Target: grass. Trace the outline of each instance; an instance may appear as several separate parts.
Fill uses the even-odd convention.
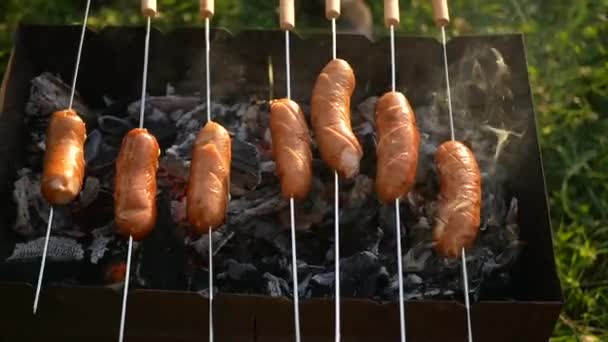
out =
[[[557,262],[567,302],[553,337],[552,342],[581,341],[608,341],[608,31],[608,0],[450,0],[452,16],[451,34],[480,33],[525,32],[533,91],[540,124],[540,133],[549,192]],[[0,5],[0,77],[9,55],[11,35],[19,21],[65,24],[80,22],[84,4],[75,6],[73,0],[1,0]],[[230,28],[253,27],[276,28],[276,1],[217,0],[215,24]],[[94,0],[90,22],[92,26],[142,24],[136,3],[131,0]],[[401,32],[427,35],[436,33],[431,20],[430,0],[401,0],[402,12]],[[167,28],[179,25],[199,23],[196,0],[158,0],[163,15],[154,25]],[[376,26],[381,24],[382,1],[368,1],[372,6]],[[300,23],[314,25],[315,20],[299,19]]]

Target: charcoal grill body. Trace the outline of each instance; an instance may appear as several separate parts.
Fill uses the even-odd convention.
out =
[[[482,300],[472,305],[474,341],[548,341],[560,311],[562,296],[555,266],[547,197],[527,66],[523,35],[512,34],[453,38],[447,46],[451,65],[462,59],[473,46],[486,45],[498,49],[511,69],[512,115],[524,121],[527,133],[521,141],[518,155],[507,176],[508,190],[520,200],[519,218],[524,249],[512,272],[513,282],[509,300]],[[49,262],[38,316],[31,315],[35,274],[3,265],[0,269],[0,340],[114,341],[119,327],[120,292],[109,288],[53,286],[54,275],[61,273],[62,264]],[[72,76],[79,26],[22,25],[18,30],[11,61],[7,69],[0,121],[0,260],[4,260],[14,248],[15,235],[10,228],[15,217],[11,194],[16,170],[23,161],[25,135],[22,115],[29,92],[29,81],[44,70],[57,73],[67,80]],[[245,31],[234,35],[216,29],[213,33],[212,96],[229,98],[256,95],[263,98],[284,96],[283,33],[276,31]],[[101,103],[103,95],[138,98],[140,88],[144,29],[140,28],[113,27],[87,33],[77,89],[89,103]],[[159,289],[130,291],[127,333],[128,341],[199,341],[207,336],[208,300],[196,293]],[[214,303],[216,341],[293,341],[292,304],[288,299],[219,293]],[[204,38],[202,28],[185,28],[165,33],[153,30],[152,34],[148,85],[150,94],[164,94],[166,82],[187,87],[203,87],[204,73],[188,85],[186,75],[203,64]],[[397,74],[398,86],[404,85],[414,109],[432,93],[443,90],[441,45],[435,39],[422,37],[396,37]],[[341,35],[338,41],[338,55],[349,61],[358,76],[353,104],[371,95],[378,95],[389,89],[389,39],[372,42],[361,36]],[[409,341],[466,341],[465,309],[462,303],[450,301],[407,301],[406,312]],[[396,341],[399,335],[398,304],[343,298],[343,341]],[[308,102],[316,75],[330,57],[331,36],[325,34],[292,38],[292,98],[300,103]],[[305,341],[333,341],[333,303],[328,299],[310,299],[301,302],[302,335]],[[274,61],[274,89],[268,87],[268,56]]]

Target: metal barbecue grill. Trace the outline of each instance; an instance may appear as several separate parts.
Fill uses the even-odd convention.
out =
[[[34,317],[31,307],[40,259],[46,209],[34,192],[42,154],[36,143],[36,134],[45,133],[45,118],[68,98],[80,26],[21,25],[17,34],[14,51],[6,73],[4,101],[0,103],[0,223],[0,319],[2,340],[115,341],[119,324],[122,287],[103,278],[106,271],[126,256],[126,243],[117,238],[96,249],[112,232],[111,176],[113,168],[111,148],[129,125],[137,125],[145,28],[110,27],[86,33],[74,106],[87,123],[89,139],[98,135],[103,144],[88,147],[87,179],[100,181],[84,200],[56,212],[57,227],[53,230],[38,313]],[[447,43],[455,129],[460,139],[473,148],[485,179],[481,230],[474,248],[467,253],[469,272],[474,341],[548,341],[563,301],[554,262],[544,180],[522,34],[455,37]],[[289,203],[281,198],[264,134],[268,125],[267,99],[286,96],[284,31],[245,31],[235,34],[211,28],[211,52],[212,116],[233,134],[232,198],[226,225],[213,234],[216,295],[213,302],[215,341],[294,341],[293,306],[290,289]],[[204,28],[182,28],[163,33],[153,28],[151,34],[145,124],[161,143],[157,227],[149,237],[134,246],[126,341],[206,341],[209,325],[206,235],[199,239],[187,235],[179,204],[184,185],[180,175],[187,159],[188,133],[196,132],[205,118]],[[373,100],[391,87],[389,38],[385,37],[373,42],[362,36],[338,34],[337,55],[351,64],[358,81],[352,100],[354,130],[364,149],[360,178],[341,184],[341,341],[397,341],[400,335],[395,249],[394,206],[381,206],[369,188],[375,172]],[[416,113],[422,139],[416,192],[400,203],[403,238],[407,341],[467,341],[467,329],[459,260],[447,262],[432,253],[429,228],[423,224],[432,211],[437,189],[432,147],[450,138],[446,101],[442,44],[433,38],[395,36],[396,89],[405,93]],[[300,287],[300,327],[303,341],[334,341],[333,262],[333,172],[321,163],[315,146],[313,151],[315,184],[309,200],[296,204],[296,218]],[[291,98],[302,106],[309,120],[310,93],[319,71],[331,57],[332,36],[328,33],[301,36],[291,33]]]

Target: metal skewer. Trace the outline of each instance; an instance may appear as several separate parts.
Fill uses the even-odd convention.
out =
[[[400,199],[396,197],[395,202],[396,228],[397,250],[398,279],[399,295],[400,330],[400,342],[406,342],[406,330],[405,319],[404,296],[403,267],[401,239],[400,206]],[[384,13],[385,25],[389,27],[390,33],[390,46],[391,82],[391,89],[394,93],[396,90],[396,73],[395,50],[395,26],[399,24],[400,20],[399,5],[399,0],[384,0]]]
[[[291,76],[290,53],[290,30],[294,29],[295,25],[295,21],[294,0],[280,0],[280,26],[285,32],[285,53],[286,75],[286,86],[287,98],[291,100]],[[298,285],[299,287],[297,268],[296,239],[294,198],[290,196],[290,228],[291,238],[292,270],[293,293],[294,307],[294,325],[296,342],[300,342],[301,338],[299,311],[299,296]]]
[[[42,256],[34,300],[33,309],[34,316],[37,312],[40,294],[42,283],[46,262],[48,247],[53,220],[54,209],[52,205],[50,205],[48,220],[45,237]],[[72,109],[76,85],[84,39],[89,12],[91,0],[87,0],[85,11],[76,59],[69,101],[68,110]]]
[[[334,214],[334,225],[335,255],[334,259],[335,277],[335,342],[339,342],[341,339],[341,322],[340,299],[340,255],[339,212],[339,177],[338,172],[334,170],[334,205],[335,209]],[[340,14],[340,0],[326,0],[326,17],[331,20],[332,36],[332,59],[336,60],[337,56],[336,29],[336,18],[338,18]]]
[[[442,38],[443,56],[446,84],[446,89],[448,100],[449,124],[450,126],[451,140],[455,142],[455,138],[452,103],[448,64],[445,27],[449,22],[449,12],[447,2],[447,0],[433,0],[434,19],[437,25],[441,30]],[[462,247],[461,252],[462,278],[463,276],[465,306],[467,318],[467,328],[468,342],[473,342],[473,338],[471,317],[469,292],[468,275],[466,261],[466,252],[464,247]]]
[[[142,0],[142,14],[147,18],[144,54],[144,60],[142,82],[142,87],[140,105],[139,128],[143,128],[144,124],[145,103],[146,99],[145,94],[146,92],[148,67],[151,19],[156,15],[156,0]],[[132,253],[133,238],[130,234],[128,241],[128,245],[124,287],[123,292],[120,323],[119,334],[119,342],[123,342],[124,338],[124,332],[126,319],[127,299],[130,280],[130,276]]]
[[[210,21],[214,13],[214,0],[200,0],[200,13],[205,21],[205,53],[206,87],[206,120],[207,122],[211,121],[211,96],[210,73],[210,52],[211,48],[210,43]],[[214,297],[213,274],[213,244],[212,227],[209,227],[208,234],[208,242],[209,246],[208,251],[208,272],[209,294],[209,301],[208,314],[209,318],[208,325],[208,342],[214,342],[213,317],[213,301]]]

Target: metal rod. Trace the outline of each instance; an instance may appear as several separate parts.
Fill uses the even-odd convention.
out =
[[[299,293],[298,289],[299,285],[298,278],[297,259],[296,250],[296,240],[295,217],[294,199],[292,196],[290,199],[290,211],[291,233],[291,241],[292,263],[292,273],[293,289],[294,311],[294,316],[295,330],[296,342],[300,342],[301,338],[300,329],[299,306]]]
[[[334,18],[331,19],[332,31],[332,58],[335,59],[337,58],[337,49],[336,44],[337,46],[336,39],[336,19]]]
[[[46,261],[48,247],[53,218],[54,209],[53,206],[50,206],[48,221],[45,238],[42,257],[37,284],[36,290],[33,307],[33,314],[37,313],[38,304],[42,282]]]
[[[208,342],[214,342],[213,317],[213,303],[214,291],[213,280],[214,276],[213,271],[213,244],[212,227],[209,227],[208,236],[209,249],[208,252],[208,272],[209,294],[209,321],[208,323],[209,330]],[[209,17],[205,17],[205,56],[206,78],[206,96],[207,118],[207,122],[211,122],[211,100],[210,53],[211,48],[210,41],[210,21]]]
[[[52,204],[50,207],[45,237],[43,252],[38,278],[33,307],[33,314],[36,314],[38,306],[42,283],[46,261],[47,252],[53,220],[53,209]],[[78,75],[84,39],[86,30],[86,26],[88,19],[91,0],[87,0],[81,32],[74,70],[69,100],[68,109],[72,109]]]
[[[75,91],[78,73],[80,64],[81,56],[86,29],[86,25],[88,18],[91,0],[87,0],[82,28],[81,29],[81,33],[80,38],[77,55],[75,64],[75,68],[73,77],[72,84],[69,101],[68,109],[72,109],[74,96],[75,96]]]
[[[297,268],[296,232],[295,225],[295,209],[294,198],[290,196],[290,219],[291,241],[292,267],[293,296],[294,304],[294,318],[296,342],[300,342],[301,338],[300,328],[299,307],[299,293],[298,288],[299,286]],[[286,84],[287,98],[291,100],[291,83],[290,50],[290,34],[289,30],[285,30],[285,52],[286,74]]]
[[[446,39],[445,26],[441,26],[442,37],[443,53],[446,82],[446,90],[448,99],[449,117],[450,124],[451,140],[455,141],[452,104],[451,95],[451,90],[450,86],[447,53]],[[461,255],[462,261],[462,269],[464,288],[464,295],[467,319],[468,342],[473,342],[472,325],[470,307],[469,290],[468,277],[466,265],[466,253],[463,246]]]
[[[455,139],[454,127],[453,116],[452,105],[451,92],[449,76],[448,67],[447,49],[446,42],[446,38],[445,27],[441,26],[443,48],[444,66],[445,71],[446,85],[448,100],[449,118],[450,124],[451,140],[454,141]]]
[[[390,41],[391,63],[391,88],[393,92],[396,90],[396,69],[395,56],[394,25],[390,25]]]
[[[340,245],[339,236],[340,238],[339,229],[339,176],[337,171],[334,171],[334,202],[335,211],[334,220],[335,258],[335,326],[335,342],[339,342],[341,339],[341,331],[340,322],[341,318],[340,305]],[[337,59],[336,52],[336,18],[331,18],[332,30],[332,55],[333,59]]]
[[[133,237],[129,235],[126,268],[122,302],[119,336],[119,342],[123,342],[124,338],[124,332],[126,321],[127,300],[129,287],[132,253]],[[146,101],[145,92],[146,94],[147,75],[149,52],[149,46],[151,22],[151,18],[149,15],[147,19],[144,54],[144,60],[142,82],[142,88],[140,104],[139,128],[143,128],[144,124],[144,117]]]
[[[290,83],[291,77],[290,56],[290,32],[289,30],[285,30],[285,47],[286,69],[286,84],[287,98],[291,100],[291,81]]]
[[[208,256],[209,288],[209,342],[213,342],[214,338],[213,323],[213,299],[214,295],[213,278],[213,254],[212,231],[212,227],[209,227],[208,237],[209,247]]]
[[[466,263],[466,254],[465,249],[463,246],[461,255],[462,261],[462,269],[464,288],[464,293],[466,312],[467,316],[468,342],[473,342],[472,323],[471,319],[470,304],[469,294],[468,275]]]
[[[211,99],[210,78],[210,41],[209,32],[210,20],[207,16],[205,19],[205,42],[206,46],[205,51],[206,60],[205,58],[206,70],[206,90],[207,118],[207,122],[211,121],[211,102],[210,97]]]
[[[335,185],[334,200],[335,211],[334,220],[335,223],[334,228],[335,250],[335,341],[339,342],[341,338],[340,320],[341,316],[340,307],[340,245],[339,222],[339,177],[337,171],[334,171],[334,181]]]
[[[128,244],[127,257],[125,279],[122,301],[121,314],[119,334],[119,342],[123,342],[124,338],[124,331],[126,320],[126,313],[128,292],[130,276],[131,261],[132,255],[132,248],[133,240],[132,236],[129,236]]]
[[[405,310],[404,305],[404,293],[403,270],[401,238],[400,207],[400,203],[399,198],[395,199],[396,219],[396,229],[397,251],[398,272],[399,300],[400,320],[400,324],[401,342],[406,342]]]
[[[140,111],[139,124],[139,128],[143,128],[144,124],[145,102],[145,97],[147,82],[148,63],[149,51],[150,30],[151,22],[151,17],[147,17],[147,24],[145,40],[144,57],[144,62],[142,82],[141,102]]]

